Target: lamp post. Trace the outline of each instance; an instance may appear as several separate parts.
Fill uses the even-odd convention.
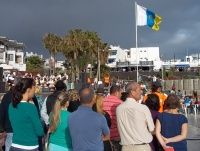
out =
[[[97,80],[100,81],[101,77],[100,76],[100,59],[99,48],[99,46],[97,50],[98,52],[98,69],[97,74],[98,72],[97,76]]]
[[[163,60],[163,56],[161,56],[161,63],[162,67],[161,65],[162,78],[162,85],[164,89],[164,67]]]

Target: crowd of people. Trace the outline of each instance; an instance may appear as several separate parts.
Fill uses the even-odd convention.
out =
[[[111,85],[108,96],[101,86],[95,91],[89,87],[84,87],[78,91],[74,89],[68,91],[65,83],[61,79],[57,80],[54,86],[55,90],[43,100],[36,92],[36,80],[30,77],[26,78],[19,78],[11,88],[2,98],[0,105],[0,127],[1,147],[6,151],[41,151],[45,150],[54,151],[159,151],[163,150],[167,151],[187,151],[187,143],[188,123],[187,118],[178,112],[181,106],[180,98],[174,94],[167,95],[163,93],[161,84],[157,81],[152,83],[151,93],[143,94],[141,85],[135,82],[130,82],[125,86],[125,90],[119,85]]]
[[[53,89],[55,88],[55,83],[59,80],[63,80],[67,85],[68,81],[68,75],[66,73],[62,74],[50,75],[51,76],[38,74],[34,75],[31,73],[18,73],[14,72],[10,73],[11,72],[7,73],[5,71],[5,74],[3,76],[3,81],[4,81],[10,86],[14,85],[15,81],[20,77],[26,78],[24,77],[32,78],[36,81],[35,82],[36,85],[41,87],[42,88],[46,88],[54,90]]]

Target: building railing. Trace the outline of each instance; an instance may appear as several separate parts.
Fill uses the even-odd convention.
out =
[[[124,61],[126,62],[117,62],[116,65],[118,67],[124,67],[133,66],[137,66],[137,64],[135,61],[135,63],[131,63],[128,61]],[[141,66],[153,66],[153,64],[154,66],[153,61],[139,61],[139,64],[138,65]]]

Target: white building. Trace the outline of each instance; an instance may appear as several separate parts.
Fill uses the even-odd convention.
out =
[[[23,51],[25,47],[23,43],[20,43],[14,40],[10,40],[5,37],[1,37],[0,35],[0,67],[3,67],[4,70],[8,70],[13,69],[20,71],[26,71],[26,64],[24,62],[24,53]]]
[[[65,68],[63,65],[64,61],[56,61],[55,67],[57,68],[61,68],[63,71]]]
[[[190,63],[186,61],[184,61],[180,59],[174,59],[170,60],[167,60],[163,61],[163,65],[162,63],[163,68],[168,69],[172,68],[176,68],[178,72],[178,70],[180,70],[185,69],[190,67]]]
[[[186,56],[185,61],[190,64],[190,67],[193,68],[200,67],[200,54],[196,53],[198,54],[193,54]]]
[[[52,64],[51,59],[45,59],[44,67],[47,68],[47,69],[52,67],[53,66],[53,62]],[[55,68],[59,68],[63,70],[66,68],[63,66],[64,61],[56,61],[55,64]],[[52,58],[52,60],[53,60],[53,59]]]
[[[200,61],[199,54],[193,54],[191,55],[185,56],[185,59],[181,60],[182,59],[175,59],[167,60],[163,62],[163,67],[167,69],[173,68],[177,68],[175,69],[180,70],[192,68],[199,68],[200,66]]]
[[[26,52],[25,55],[26,58],[33,56],[37,56],[41,59],[43,59],[43,55],[38,55],[37,53],[31,52]]]
[[[112,68],[115,68],[117,66],[117,62],[126,62],[126,60],[127,56],[126,51],[128,51],[128,50],[120,48],[120,46],[112,46],[111,44],[110,49],[109,55],[108,57],[108,61],[107,65]]]
[[[123,49],[118,46],[112,46],[111,44],[110,49],[111,47],[110,52],[108,59],[108,63],[107,65],[112,68],[127,68],[127,67],[132,69],[135,70],[138,63],[139,69],[149,70],[151,69],[155,70],[159,70],[160,69],[162,65],[162,61],[160,60],[159,47],[142,47],[135,49],[137,48],[130,48],[130,50],[126,49]]]

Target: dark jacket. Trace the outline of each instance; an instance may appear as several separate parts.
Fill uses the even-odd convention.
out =
[[[10,102],[11,104],[12,98],[12,92],[11,90],[9,91],[3,96],[0,106],[0,131],[6,131],[7,133],[11,133],[13,132],[9,118],[8,112],[9,106]]]
[[[34,95],[32,99],[32,100],[36,107],[38,112],[39,117],[40,117],[40,113],[39,104],[37,99],[35,95]]]
[[[69,112],[73,112],[76,111],[81,104],[79,100],[74,100],[69,102],[68,110]]]
[[[54,93],[50,94],[47,98],[46,102],[47,114],[49,115],[51,112],[57,99],[58,94],[59,95],[61,91],[55,91]]]

